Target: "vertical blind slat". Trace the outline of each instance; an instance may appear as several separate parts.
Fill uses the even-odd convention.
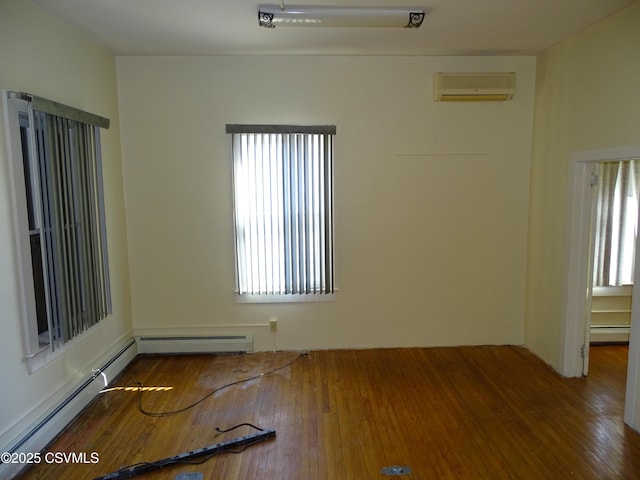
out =
[[[291,182],[292,178],[291,155],[291,144],[289,135],[283,135],[283,212],[284,234],[284,251],[285,255],[284,262],[283,292],[286,294],[292,293],[291,287],[293,280],[292,263],[293,265],[293,245],[291,223],[288,219],[290,219],[292,214],[292,195]]]
[[[241,218],[244,213],[244,195],[240,194],[243,176],[241,170],[242,166],[241,159],[244,158],[243,151],[243,143],[244,138],[239,136],[233,136],[233,143],[232,145],[234,157],[238,158],[233,167],[234,193],[234,218],[236,225],[241,225],[245,223],[245,219]],[[235,256],[237,277],[238,285],[246,285],[246,278],[244,277],[246,270],[245,257],[244,253],[240,254],[243,243],[242,239],[244,235],[244,230],[235,229],[235,245],[236,251],[240,253]]]
[[[75,320],[76,312],[74,301],[73,269],[71,264],[72,258],[69,253],[71,248],[70,232],[72,220],[68,209],[69,201],[67,197],[69,192],[67,185],[69,172],[67,163],[69,154],[67,147],[68,138],[65,134],[63,128],[60,124],[62,119],[56,117],[55,122],[54,136],[57,142],[56,147],[56,154],[53,158],[58,167],[59,175],[59,182],[57,186],[59,193],[59,209],[62,220],[62,224],[59,230],[62,248],[62,259],[60,263],[63,265],[64,288],[67,310],[67,314],[63,319],[63,340],[65,341],[71,337],[73,329],[72,326]]]
[[[80,253],[81,267],[80,271],[82,284],[86,284],[87,288],[83,293],[85,314],[83,327],[93,326],[97,321],[98,315],[98,301],[96,279],[93,262],[89,261],[92,253],[91,245],[96,243],[92,227],[91,210],[95,211],[88,186],[91,184],[89,166],[93,161],[90,146],[90,129],[87,125],[77,128],[78,136],[78,170],[79,216],[80,220],[79,225]],[[81,162],[82,157],[89,161]]]
[[[83,293],[80,276],[80,260],[78,255],[79,251],[78,232],[77,202],[76,179],[77,148],[74,128],[65,121],[63,123],[65,127],[65,147],[67,155],[65,158],[67,167],[66,175],[67,177],[67,189],[66,196],[68,216],[69,223],[67,232],[68,242],[68,249],[67,253],[70,260],[70,269],[72,289],[72,306],[75,314],[71,317],[73,322],[70,335],[75,336],[82,330],[83,302]]]
[[[59,185],[60,197],[60,208],[63,221],[61,230],[63,247],[62,251],[63,259],[61,263],[64,265],[65,288],[67,307],[67,314],[63,320],[63,338],[65,342],[72,337],[77,329],[77,318],[78,314],[77,299],[76,268],[75,259],[72,253],[76,251],[73,239],[73,235],[75,228],[72,208],[71,187],[71,156],[67,126],[64,119],[56,118],[56,129],[55,134],[58,141],[57,151],[58,155],[55,159],[59,164],[60,172],[60,181]]]
[[[78,243],[77,239],[78,227],[75,181],[75,163],[77,154],[72,129],[65,119],[62,123],[62,134],[64,141],[63,154],[63,163],[65,167],[65,194],[64,199],[68,224],[66,229],[67,247],[67,256],[69,260],[69,275],[71,306],[73,313],[70,318],[70,323],[69,327],[70,335],[67,340],[81,331],[82,303],[82,290],[79,275]]]
[[[52,224],[54,220],[53,215],[53,200],[52,177],[53,173],[49,164],[46,160],[50,152],[50,145],[47,140],[48,132],[46,117],[38,112],[33,112],[34,127],[36,140],[36,154],[38,165],[41,195],[41,223],[40,228],[43,239],[42,246],[44,262],[43,270],[46,276],[45,287],[45,297],[48,315],[48,327],[52,348],[57,348],[57,344],[54,340],[58,337],[57,326],[59,322],[60,299],[59,292],[55,287],[54,253],[57,247],[53,237]]]
[[[264,268],[259,259],[264,257],[263,228],[260,217],[261,213],[260,199],[262,195],[262,167],[263,157],[261,148],[256,148],[256,165],[252,191],[253,191],[253,228],[255,243],[252,251],[254,264],[258,272],[256,277],[257,283],[257,291],[261,292],[263,283],[264,273]],[[261,135],[257,139],[262,142]]]
[[[102,309],[100,313],[100,319],[104,318],[112,312],[108,253],[106,233],[106,215],[104,205],[104,191],[102,173],[101,144],[100,143],[99,128],[95,125],[92,129],[92,148],[93,162],[91,162],[91,166],[93,173],[93,178],[94,198],[96,206],[96,213],[94,226],[98,240],[96,244],[98,249],[96,258],[99,265],[99,272],[100,283],[99,294],[102,300]]]
[[[333,160],[331,152],[333,151],[333,137],[329,136],[324,136],[325,146],[325,156],[326,160],[324,165],[325,171],[325,178],[326,180],[324,184],[326,205],[325,216],[325,224],[326,228],[325,235],[325,241],[328,246],[327,253],[325,260],[325,270],[327,273],[327,280],[326,291],[333,292],[335,287],[334,282],[333,247],[333,212],[334,208],[333,201]]]
[[[255,236],[257,225],[255,222],[255,218],[250,215],[250,213],[255,207],[255,185],[256,179],[255,177],[256,173],[254,168],[250,171],[252,176],[249,179],[248,192],[251,206],[253,207],[248,212],[250,229],[248,230],[249,240],[248,250],[249,260],[249,273],[250,289],[254,290],[253,279],[256,278],[255,272],[259,275],[259,271],[255,264],[254,253],[256,246],[255,242],[256,242]],[[250,142],[249,147],[251,155],[255,155],[253,147],[255,141],[255,136],[251,135],[249,138]]]
[[[317,274],[320,279],[320,294],[323,290],[323,287],[326,283],[325,273],[322,267],[325,262],[325,250],[324,236],[325,228],[323,219],[324,217],[324,198],[322,192],[322,184],[324,183],[324,179],[322,176],[322,162],[316,160],[316,173],[317,177],[316,184],[317,206],[317,236],[317,250],[318,254],[317,265]],[[324,159],[324,155],[322,138],[318,136],[317,140],[318,158]]]
[[[99,211],[98,204],[92,190],[87,187],[86,190],[87,199],[86,216],[86,225],[89,238],[86,242],[88,252],[86,259],[91,282],[89,287],[93,293],[93,316],[90,320],[90,326],[97,324],[101,317],[101,313],[106,310],[103,299],[103,285],[101,268],[102,262],[91,262],[91,258],[100,258],[100,251],[101,241],[98,229],[96,228],[99,224],[97,219]],[[84,128],[87,141],[85,145],[86,152],[85,157],[91,160],[86,162],[85,172],[86,172],[85,185],[95,185],[95,153],[94,128],[87,126]]]
[[[85,207],[87,203],[85,183],[86,179],[84,170],[85,166],[80,159],[86,157],[84,130],[76,125],[74,137],[76,141],[74,150],[78,153],[74,156],[74,165],[75,169],[73,190],[76,198],[76,242],[78,246],[78,267],[79,284],[87,286],[86,291],[84,288],[80,290],[80,305],[81,309],[80,324],[81,331],[89,327],[93,312],[93,299],[91,293],[91,285],[92,281],[89,277],[89,267],[87,261],[87,248],[86,244],[87,234],[87,223]]]
[[[284,232],[283,223],[283,160],[282,156],[283,148],[283,135],[277,135],[277,147],[274,153],[275,156],[274,161],[276,167],[274,173],[274,191],[276,198],[274,208],[275,210],[274,223],[276,230],[275,238],[274,239],[277,256],[274,260],[274,264],[277,269],[277,273],[274,278],[275,293],[280,294],[284,293],[282,282],[280,280],[284,274],[284,241],[283,236]]]
[[[59,160],[61,147],[56,118],[51,118],[49,133],[50,142],[52,146],[50,159],[53,164],[52,169],[53,175],[52,179],[53,193],[53,210],[55,223],[51,226],[53,235],[56,240],[57,247],[53,253],[54,257],[54,263],[57,267],[61,306],[58,342],[64,343],[69,336],[69,319],[73,314],[69,289],[69,270],[66,252],[68,247],[65,232],[67,225],[63,198],[64,192],[62,187],[64,180],[64,167]]]
[[[297,282],[294,291],[304,293],[305,283],[305,274],[304,269],[305,265],[304,238],[304,193],[303,188],[304,168],[304,164],[301,160],[303,144],[302,136],[295,136],[295,152],[294,157],[297,176],[297,181],[295,185],[296,193],[296,210],[297,214],[295,218],[296,222],[295,230],[296,232],[295,246],[296,244],[297,259],[295,265],[297,272],[296,278]]]
[[[246,242],[245,245],[246,250],[245,253],[247,265],[247,287],[252,290],[253,286],[252,281],[253,276],[252,249],[253,222],[250,216],[250,207],[252,200],[251,196],[253,188],[251,184],[253,172],[247,171],[247,175],[244,180],[245,182],[243,195],[246,195],[246,203],[244,212],[246,229],[244,233]],[[252,140],[252,136],[249,136],[244,147],[246,151],[245,158],[249,158],[250,141]],[[248,169],[246,163],[244,166]]]
[[[320,141],[322,139],[316,135],[315,142],[316,153],[314,163],[315,182],[314,185],[314,197],[316,205],[314,209],[316,213],[314,214],[315,230],[315,249],[316,255],[315,264],[315,275],[320,281],[320,287],[318,290],[321,294],[324,283],[323,273],[321,266],[323,263],[322,241],[323,237],[323,226],[322,217],[323,207],[321,195],[321,183],[322,181],[320,168],[322,163],[318,160],[323,158],[323,154]]]
[[[300,249],[303,254],[303,261],[301,262],[302,270],[302,283],[301,290],[305,293],[309,293],[309,285],[310,275],[309,271],[310,263],[309,227],[309,194],[308,190],[309,184],[309,165],[307,159],[308,148],[309,144],[307,136],[300,136],[300,141],[299,160],[301,167],[301,185],[300,183],[301,196],[300,194],[302,212],[301,217],[301,247]]]
[[[265,230],[265,258],[271,258],[271,268],[265,268],[266,275],[264,289],[266,293],[274,294],[276,268],[273,267],[276,263],[274,248],[274,238],[275,232],[273,222],[275,201],[272,180],[273,176],[272,172],[273,166],[273,154],[272,149],[275,148],[275,139],[273,135],[268,135],[267,143],[265,163],[265,172],[263,176],[264,187],[263,210]]]

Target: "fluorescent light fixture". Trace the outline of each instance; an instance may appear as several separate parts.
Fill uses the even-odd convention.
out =
[[[273,28],[280,26],[299,27],[303,26],[326,27],[392,27],[419,28],[423,21],[425,16],[424,9],[419,7],[399,8],[334,7],[260,5],[258,15],[259,25],[268,28]]]

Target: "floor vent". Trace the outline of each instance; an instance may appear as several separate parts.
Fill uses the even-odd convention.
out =
[[[194,353],[253,353],[253,335],[242,334],[242,335],[189,336],[144,336],[136,337],[138,345],[138,352],[141,354],[171,354]]]
[[[387,476],[392,476],[407,475],[411,474],[411,468],[407,466],[391,466],[385,467],[381,470],[381,473]]]

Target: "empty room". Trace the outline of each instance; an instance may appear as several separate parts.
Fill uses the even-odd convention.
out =
[[[472,479],[640,478],[640,267],[636,256],[640,149],[640,2],[632,0],[420,1],[355,0],[266,4],[241,0],[0,0],[0,327],[0,454],[1,479],[367,479],[371,478]],[[626,184],[620,196],[630,219],[623,247],[617,234],[595,226],[603,211],[619,212],[603,199]],[[619,312],[612,313],[614,292],[624,292]],[[601,263],[625,274],[601,277]]]

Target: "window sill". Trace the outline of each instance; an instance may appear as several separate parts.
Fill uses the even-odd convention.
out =
[[[50,345],[48,345],[41,347],[35,352],[25,354],[24,358],[26,362],[29,374],[32,374],[36,372],[49,364],[68,350],[96,331],[100,323],[89,328],[76,336],[57,348],[56,350],[52,350]]]
[[[592,292],[592,296],[631,296],[632,294],[633,285],[622,285],[624,286],[608,287],[598,287],[594,286]]]
[[[240,294],[236,293],[236,303],[297,303],[334,302],[336,298],[335,294],[285,294],[279,295],[267,294],[263,295],[255,294]]]

